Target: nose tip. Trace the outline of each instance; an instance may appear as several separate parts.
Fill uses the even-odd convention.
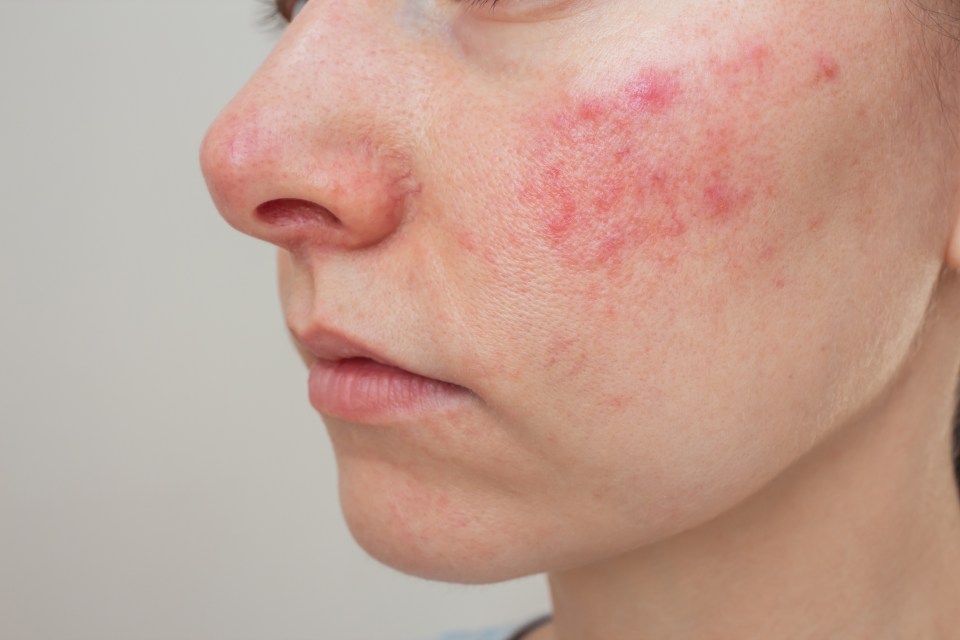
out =
[[[389,238],[415,206],[419,189],[417,159],[422,159],[420,92],[412,91],[406,80],[412,55],[419,55],[424,44],[406,37],[390,18],[396,4],[370,0],[310,4],[286,32],[269,57],[209,129],[201,146],[201,166],[213,199],[224,218],[238,230],[293,251],[305,246],[350,249],[370,246]]]
[[[209,190],[216,206],[227,222],[242,232],[290,250],[297,250],[306,245],[348,249],[368,247],[384,240],[401,224],[411,199],[420,188],[403,153],[363,136],[344,135],[335,131],[324,131],[319,123],[292,123],[280,113],[267,113],[248,106],[224,112],[214,123],[201,144],[200,163]]]

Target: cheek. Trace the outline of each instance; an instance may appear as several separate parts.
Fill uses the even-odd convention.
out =
[[[799,124],[813,112],[823,112],[845,80],[845,71],[830,53],[816,49],[780,51],[766,40],[756,40],[677,64],[641,65],[618,81],[592,82],[593,89],[580,89],[576,79],[566,79],[520,113],[512,150],[514,179],[498,185],[497,194],[483,210],[495,214],[461,230],[458,247],[477,268],[470,282],[485,282],[507,313],[491,318],[486,298],[477,300],[473,314],[484,332],[501,330],[484,355],[500,367],[493,398],[502,393],[510,407],[525,405],[512,394],[555,396],[557,390],[577,385],[599,395],[594,399],[606,416],[628,415],[639,406],[658,407],[679,392],[668,381],[682,379],[711,353],[723,354],[747,342],[729,332],[759,330],[752,318],[788,307],[809,285],[803,270],[794,268],[798,255],[821,242],[835,221],[823,207],[805,206],[810,194],[796,168],[818,153]],[[541,375],[531,375],[531,362],[541,368]],[[509,414],[521,423],[530,416]]]
[[[535,132],[530,164],[536,167],[520,186],[517,198],[520,205],[532,215],[536,237],[571,267],[614,270],[622,266],[625,248],[659,244],[684,236],[688,223],[679,216],[676,205],[677,185],[668,165],[679,160],[667,149],[656,155],[649,140],[644,141],[642,127],[663,119],[680,98],[682,87],[679,74],[650,69],[643,71],[617,94],[611,97],[593,97],[580,100],[560,99],[561,106],[542,120],[536,114],[529,128]],[[656,216],[642,214],[643,209],[650,210],[654,198],[663,206]]]
[[[546,258],[579,279],[601,277],[605,283],[644,274],[658,280],[682,266],[707,259],[736,272],[770,262],[778,251],[779,240],[761,237],[757,230],[770,227],[763,212],[773,210],[784,180],[770,119],[804,92],[815,91],[839,78],[840,68],[830,55],[811,54],[801,72],[782,68],[772,47],[762,43],[742,45],[733,56],[711,58],[681,67],[643,67],[612,90],[587,95],[562,89],[523,117],[524,138],[518,152],[526,169],[512,196],[524,216],[525,228],[514,236],[518,250],[542,252]]]

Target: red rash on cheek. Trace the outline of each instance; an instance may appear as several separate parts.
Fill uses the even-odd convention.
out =
[[[782,83],[787,73],[776,79],[776,57],[770,47],[755,44],[741,47],[737,54],[728,58],[715,57],[681,69],[643,68],[611,91],[573,97],[565,91],[530,115],[528,125],[534,136],[522,149],[531,170],[519,180],[518,201],[533,221],[537,239],[571,269],[620,273],[629,257],[639,255],[662,265],[673,265],[691,250],[691,232],[716,234],[741,230],[757,210],[778,192],[779,169],[772,141],[779,136],[763,132],[762,123],[778,96],[773,78]],[[837,78],[840,68],[833,58],[820,54],[814,70],[825,83]]]
[[[521,203],[535,211],[543,239],[567,260],[578,266],[615,265],[628,245],[637,245],[657,238],[676,237],[685,233],[686,225],[674,216],[624,215],[624,204],[643,205],[653,191],[662,190],[670,179],[663,169],[650,162],[636,130],[641,123],[658,118],[670,110],[683,92],[677,74],[649,69],[639,73],[612,96],[590,97],[573,102],[548,117],[543,138],[536,151],[538,170],[523,183],[519,197]]]

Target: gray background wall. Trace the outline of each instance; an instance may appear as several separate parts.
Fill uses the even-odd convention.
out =
[[[321,421],[306,402],[306,373],[286,339],[274,287],[273,251],[230,230],[211,206],[197,166],[197,148],[206,126],[262,60],[277,36],[255,26],[262,7],[253,0],[0,0],[0,373],[0,639],[246,639],[419,640],[449,629],[523,620],[547,610],[547,592],[540,577],[485,588],[422,582],[377,565],[356,548],[342,522],[335,494],[334,463]]]

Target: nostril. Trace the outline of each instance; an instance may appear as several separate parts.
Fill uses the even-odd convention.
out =
[[[313,202],[297,199],[277,199],[260,204],[256,209],[256,213],[260,219],[270,224],[280,226],[289,226],[320,223],[338,226],[343,226],[341,220],[328,209]]]

